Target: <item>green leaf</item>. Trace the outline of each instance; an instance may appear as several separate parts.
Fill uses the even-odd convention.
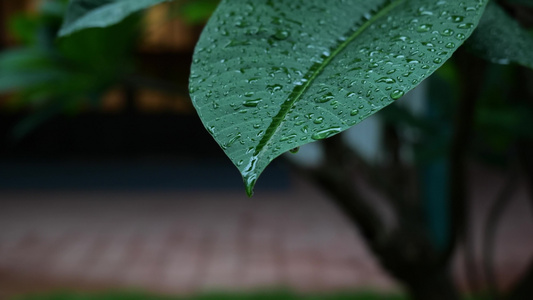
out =
[[[23,48],[19,49],[13,49],[0,53],[0,93],[11,92],[20,89],[32,87],[55,80],[65,78],[66,74],[61,70],[55,67],[53,63],[50,59],[48,53],[32,48]]]
[[[57,80],[64,79],[66,74],[58,70],[38,70],[40,71],[26,72],[0,72],[0,93],[10,92],[18,89],[22,89],[32,87],[41,84],[49,83]]]
[[[487,7],[478,27],[472,36],[467,42],[466,46],[480,56],[494,63],[506,64],[511,63],[517,63],[526,67],[533,68],[533,38],[527,31],[520,27],[517,21],[507,15],[503,9],[498,5],[491,2]]]
[[[71,0],[68,7],[64,22],[58,36],[64,36],[88,28],[101,28],[110,26],[118,23],[130,15],[134,13],[160,3],[170,1],[168,0]]]
[[[48,67],[53,66],[53,63],[50,58],[50,54],[37,48],[13,48],[5,51],[0,52],[0,73],[15,71],[31,71]]]
[[[394,1],[342,0],[331,1],[315,0],[224,0],[219,6],[208,23],[195,49],[190,80],[190,91],[194,106],[207,129],[241,172],[249,195],[259,175],[273,159],[291,149],[313,141],[323,139],[345,130],[398,99],[441,66],[475,29],[483,12],[486,0],[443,1],[437,0],[398,0]]]

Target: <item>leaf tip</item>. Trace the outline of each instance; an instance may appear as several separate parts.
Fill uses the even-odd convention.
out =
[[[251,198],[253,196],[254,192],[254,188],[256,183],[257,177],[258,176],[253,175],[252,176],[248,176],[244,177],[243,178],[245,185],[246,192],[247,196]]]
[[[258,156],[256,155],[255,155],[251,157],[249,162],[245,169],[241,171],[241,175],[242,175],[245,186],[246,192],[248,196],[248,197],[252,197],[254,192],[254,188],[258,177],[261,171],[257,169]]]

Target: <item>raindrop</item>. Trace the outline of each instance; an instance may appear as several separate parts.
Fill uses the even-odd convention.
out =
[[[280,25],[282,24],[282,20],[278,17],[273,17],[271,23],[276,25]]]
[[[341,128],[339,127],[334,127],[322,130],[321,130],[313,134],[311,137],[314,140],[319,140],[327,138],[331,136],[340,132],[341,132]]]
[[[284,40],[288,38],[290,34],[288,31],[282,30],[278,30],[273,36],[275,39],[280,40]]]
[[[295,134],[293,134],[286,136],[282,136],[280,139],[281,142],[284,142],[294,138],[298,135]]]
[[[451,42],[450,42],[446,44],[445,47],[451,49],[451,48],[455,48],[455,43]]]
[[[441,34],[443,36],[450,36],[454,34],[454,31],[450,29],[446,29],[442,31]]]
[[[295,154],[299,152],[300,147],[296,147],[294,148],[289,150],[290,153]]]
[[[400,90],[394,90],[390,95],[393,100],[396,100],[400,98],[404,95],[404,92]]]
[[[455,23],[459,23],[463,21],[464,19],[464,17],[463,16],[459,16],[456,15],[452,16],[452,21]]]
[[[324,118],[323,117],[319,117],[315,119],[314,122],[315,124],[319,124],[323,123]]]
[[[258,99],[253,99],[245,100],[243,103],[244,106],[247,107],[257,107],[257,105],[263,100],[260,98],[256,98]]]
[[[315,99],[315,102],[320,103],[325,103],[335,98],[331,92],[325,93],[322,97],[318,98]]]
[[[469,29],[475,26],[474,25],[473,23],[461,23],[463,24],[459,24],[457,27],[457,28],[462,29]]]
[[[431,30],[432,26],[431,24],[422,24],[417,28],[417,32],[427,32]]]
[[[220,146],[225,150],[227,150],[227,148],[231,147],[236,141],[242,137],[242,136],[239,132],[237,135],[232,138],[226,143]]]
[[[396,82],[397,81],[392,78],[388,77],[382,77],[377,80],[376,79],[376,83],[383,83],[392,84]]]
[[[400,35],[393,37],[389,40],[393,42],[404,41],[404,42],[410,39],[408,38],[410,37]]]
[[[267,90],[271,93],[273,93],[279,91],[283,88],[283,86],[279,84],[274,84],[272,85],[267,85]]]

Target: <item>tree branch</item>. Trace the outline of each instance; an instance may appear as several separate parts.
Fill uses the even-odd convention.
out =
[[[348,155],[340,135],[326,139],[323,143],[326,151],[326,161],[320,167],[311,169],[304,168],[292,162],[289,162],[298,172],[315,183],[323,190],[327,192],[335,203],[351,222],[359,228],[364,238],[365,238],[373,248],[379,237],[385,235],[386,231],[385,225],[382,217],[374,206],[370,205],[356,189],[347,171],[349,167],[347,160]]]

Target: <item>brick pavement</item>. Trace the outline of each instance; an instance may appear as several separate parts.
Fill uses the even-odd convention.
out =
[[[393,288],[394,284],[379,268],[341,214],[327,202],[326,198],[313,190],[305,191],[308,187],[299,187],[289,191],[259,193],[252,199],[248,199],[242,191],[210,193],[148,192],[135,193],[119,192],[3,192],[0,215],[0,272],[14,278],[22,278],[28,286],[132,288],[165,293],[184,293],[208,290],[225,290],[265,288],[288,288],[306,290],[350,289],[357,287]]]
[[[243,191],[199,192],[76,192],[55,191],[0,192],[0,296],[15,292],[38,291],[51,288],[114,289],[137,289],[163,293],[189,293],[208,290],[239,290],[280,287],[306,291],[369,288],[396,290],[397,286],[381,269],[365,247],[357,233],[319,191],[305,183],[295,180],[292,189],[285,191],[268,191],[259,193],[252,199],[245,198]],[[503,227],[499,232],[498,264],[502,281],[509,281],[517,276],[533,251],[532,240],[525,242],[523,238],[533,227],[528,209],[524,209],[525,190],[520,190]],[[491,199],[499,187],[500,178],[483,170],[473,176],[481,175],[482,180],[477,182],[474,195],[480,204],[475,210],[477,217],[486,211],[486,199]],[[456,270],[461,275],[461,265],[456,262]]]

